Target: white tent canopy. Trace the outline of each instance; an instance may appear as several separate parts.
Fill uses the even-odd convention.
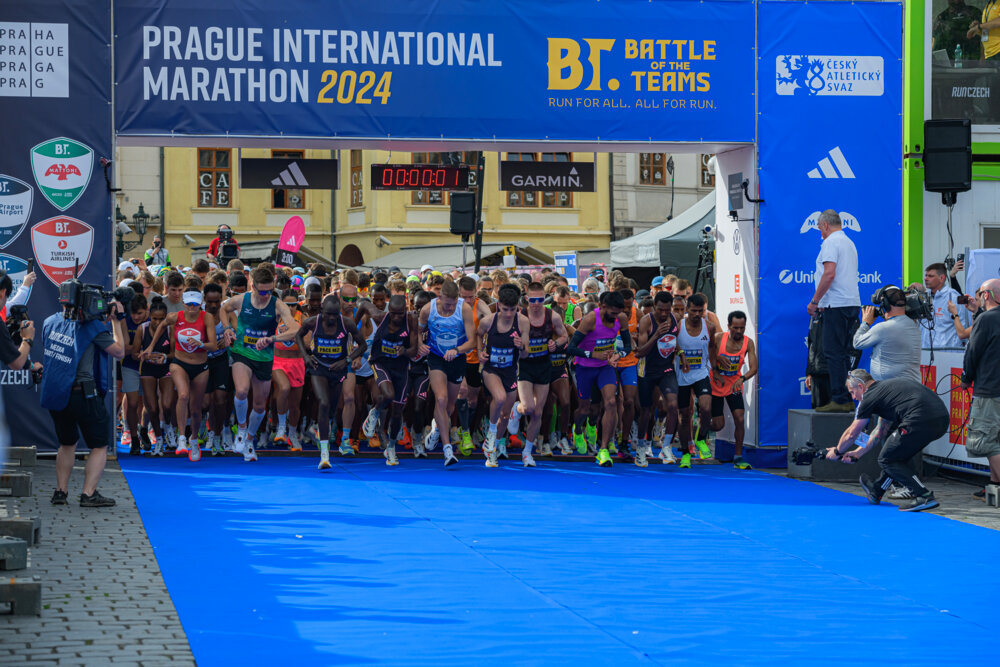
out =
[[[675,236],[696,225],[714,225],[715,193],[713,192],[702,199],[675,219],[666,222],[654,228],[620,241],[610,243],[611,267],[645,267],[656,268],[660,266],[659,240]]]

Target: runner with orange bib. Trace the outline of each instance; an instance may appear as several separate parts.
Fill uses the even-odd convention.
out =
[[[728,405],[734,421],[734,467],[741,470],[750,469],[750,465],[741,458],[745,431],[744,417],[745,407],[743,392],[744,383],[757,373],[758,367],[754,341],[745,335],[747,320],[746,314],[741,311],[732,311],[728,318],[728,331],[716,334],[717,358],[712,370],[712,414],[711,430],[717,431],[725,426],[724,405]],[[746,360],[748,371],[742,374],[742,369]]]

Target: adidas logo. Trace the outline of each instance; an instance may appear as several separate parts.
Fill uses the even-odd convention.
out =
[[[278,178],[272,179],[271,184],[279,187],[286,186],[309,186],[308,181],[297,164],[293,161],[286,169],[281,171]]]
[[[829,151],[828,156],[820,160],[817,167],[808,172],[809,179],[835,179],[839,178],[854,179],[855,175],[838,145]]]

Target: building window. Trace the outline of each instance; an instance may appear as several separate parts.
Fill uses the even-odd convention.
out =
[[[198,207],[205,208],[231,208],[231,188],[232,176],[231,149],[198,148]]]
[[[445,164],[470,167],[468,191],[476,192],[477,188],[476,180],[476,171],[478,167],[479,157],[479,151],[468,151],[464,152],[442,152],[412,153],[411,164]],[[417,190],[412,193],[411,200],[413,205],[450,205],[448,191],[438,190]]]
[[[667,179],[666,171],[665,167],[666,163],[666,154],[662,153],[639,153],[639,183],[642,185],[666,185]]]
[[[351,207],[359,207],[364,205],[362,166],[363,168],[363,154],[361,150],[350,150],[350,177]]]
[[[983,241],[982,248],[1000,248],[1000,227],[991,227],[983,227]]]
[[[702,187],[715,187],[715,175],[709,167],[709,160],[714,156],[710,154],[702,154],[700,157],[700,183]]]
[[[507,191],[507,206],[513,207],[571,208],[573,204],[572,193],[565,192]],[[572,162],[572,153],[508,153],[505,159],[512,161]]]
[[[303,209],[305,205],[304,189],[300,188],[278,188],[272,190],[272,208],[277,209]],[[272,158],[287,159],[304,159],[304,151],[300,150],[272,150]]]

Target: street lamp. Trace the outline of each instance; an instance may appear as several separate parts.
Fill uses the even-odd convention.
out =
[[[147,231],[150,217],[144,210],[142,202],[140,204],[138,210],[132,217],[133,223],[133,229],[139,234],[139,243],[141,246],[144,235]]]
[[[666,168],[671,178],[671,199],[670,210],[667,219],[672,221],[674,204],[674,163],[672,156],[667,159]]]

